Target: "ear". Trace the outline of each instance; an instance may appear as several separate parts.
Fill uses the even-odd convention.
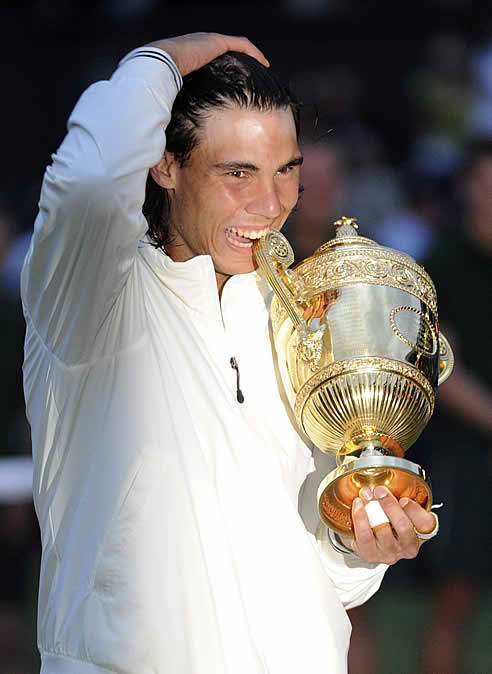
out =
[[[178,166],[173,154],[165,150],[163,157],[160,162],[150,169],[150,172],[155,182],[165,189],[174,189],[176,182],[176,171]]]

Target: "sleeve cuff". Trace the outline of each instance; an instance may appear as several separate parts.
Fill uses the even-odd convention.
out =
[[[175,83],[178,92],[182,86],[183,82],[181,75],[175,63],[167,52],[155,47],[140,47],[135,49],[128,54],[118,63],[118,68],[132,60],[138,58],[143,58],[152,59],[160,62],[169,68]]]
[[[335,556],[342,565],[347,568],[356,568],[370,570],[374,570],[381,566],[387,567],[387,565],[366,562],[355,553],[344,546],[340,541],[336,541],[335,536],[335,532],[327,527],[324,523],[320,521],[316,530],[315,535],[318,547],[323,554],[330,557]]]

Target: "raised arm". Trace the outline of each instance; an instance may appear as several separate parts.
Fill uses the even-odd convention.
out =
[[[148,170],[161,160],[165,147],[165,129],[170,120],[172,105],[182,83],[181,77],[228,50],[242,51],[265,61],[263,56],[248,40],[215,34],[198,33],[159,41],[137,49],[124,58],[110,80],[94,84],[82,95],[69,118],[68,133],[45,173],[32,244],[23,270],[22,293],[27,321],[31,323],[49,350],[67,364],[84,362],[91,358],[93,337],[100,335],[133,267],[138,243],[148,228],[142,212]]]

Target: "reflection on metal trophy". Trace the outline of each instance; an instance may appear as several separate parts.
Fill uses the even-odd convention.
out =
[[[351,504],[362,486],[386,485],[397,498],[410,497],[429,510],[432,504],[432,494],[425,470],[404,457],[404,453],[417,439],[433,413],[437,387],[450,375],[453,365],[453,354],[446,339],[439,330],[435,287],[425,270],[407,255],[358,235],[356,221],[345,217],[335,223],[337,235],[309,257],[290,270],[294,258],[291,246],[281,233],[271,230],[253,245],[259,269],[266,277],[274,292],[271,308],[271,322],[282,381],[300,427],[321,451],[337,456],[337,467],[322,481],[318,493],[318,506],[321,519],[331,528],[341,533],[353,534]]]

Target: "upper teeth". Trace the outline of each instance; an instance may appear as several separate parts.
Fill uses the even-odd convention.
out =
[[[230,231],[237,234],[242,237],[252,239],[256,239],[260,238],[265,235],[268,230],[268,228],[263,229],[258,231],[256,230],[245,230],[237,228],[230,228]]]

